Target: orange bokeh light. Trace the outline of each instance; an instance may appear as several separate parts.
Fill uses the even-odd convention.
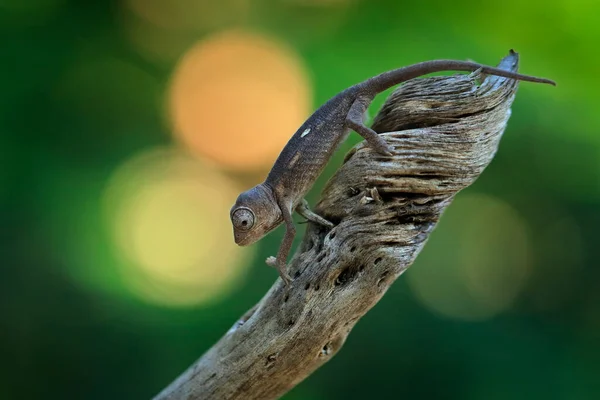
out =
[[[300,59],[287,47],[271,38],[240,31],[229,31],[214,36],[192,47],[182,59],[173,77],[170,100],[170,111],[176,137],[198,155],[207,157],[227,168],[238,170],[258,169],[272,163],[287,141],[303,122],[310,111],[311,95],[310,86]]]

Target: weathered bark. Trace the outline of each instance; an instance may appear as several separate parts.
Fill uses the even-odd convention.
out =
[[[418,79],[405,83],[390,96],[375,120],[373,128],[384,136],[397,152],[392,158],[379,155],[361,143],[351,150],[344,163],[325,187],[316,211],[336,224],[331,231],[310,224],[289,268],[295,281],[289,290],[278,280],[264,297],[192,366],[160,394],[155,399],[274,399],[282,396],[337,353],[358,320],[375,305],[394,281],[415,259],[441,215],[458,191],[472,184],[492,159],[508,120],[517,85],[517,81],[496,77],[483,77],[477,74]],[[501,68],[517,71],[518,55],[511,52],[500,64]]]

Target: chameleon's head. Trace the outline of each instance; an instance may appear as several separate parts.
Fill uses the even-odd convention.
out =
[[[271,190],[263,184],[259,184],[253,188],[239,195],[235,203],[230,212],[230,216],[233,227],[235,243],[241,246],[249,245],[257,241],[283,222],[281,211],[274,198]]]

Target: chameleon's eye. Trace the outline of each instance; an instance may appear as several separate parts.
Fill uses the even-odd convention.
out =
[[[233,212],[231,217],[233,225],[237,229],[244,231],[250,230],[254,226],[255,218],[254,213],[250,210],[246,208],[240,208]]]

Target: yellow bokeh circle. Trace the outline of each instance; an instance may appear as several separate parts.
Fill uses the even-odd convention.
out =
[[[214,35],[192,47],[181,60],[173,76],[170,91],[169,111],[176,137],[196,154],[209,158],[226,168],[238,170],[258,169],[272,163],[285,144],[307,117],[310,109],[311,90],[305,71],[298,56],[283,44],[271,38],[242,31],[229,31]]]
[[[231,290],[242,277],[253,256],[253,248],[240,248],[234,244],[229,219],[229,210],[237,194],[237,190],[227,178],[190,157],[173,150],[154,150],[135,157],[119,168],[112,178],[105,194],[104,205],[114,244],[123,261],[123,275],[133,292],[146,300],[167,305],[184,305],[206,303],[219,298]]]
[[[460,197],[445,214],[427,246],[419,257],[417,264],[406,273],[409,285],[421,303],[435,312],[452,318],[468,320],[481,320],[489,318],[509,308],[520,293],[531,273],[532,263],[531,244],[526,223],[511,206],[501,200],[487,195],[475,194]]]

